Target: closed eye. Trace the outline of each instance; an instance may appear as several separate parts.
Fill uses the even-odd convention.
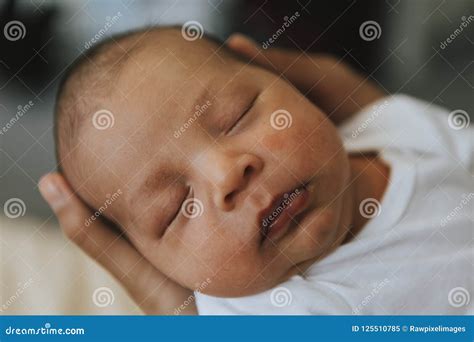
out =
[[[232,134],[235,129],[237,129],[241,121],[245,116],[251,109],[253,106],[255,102],[258,97],[258,93],[252,100],[249,104],[241,114],[234,122],[231,127],[226,130],[225,134]]]

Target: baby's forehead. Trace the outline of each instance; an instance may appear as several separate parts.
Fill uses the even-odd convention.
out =
[[[129,61],[123,71],[117,83],[113,95],[110,99],[112,105],[118,112],[123,113],[123,118],[131,129],[143,126],[155,119],[159,119],[161,123],[158,127],[160,131],[172,131],[176,124],[181,124],[199,108],[210,102],[215,106],[220,102],[228,102],[235,87],[242,79],[243,74],[237,61],[231,60],[224,62],[218,57],[206,55],[201,64],[196,64],[196,59],[191,58],[192,62],[187,64],[183,61],[179,61],[177,55],[170,53],[162,53],[158,56],[151,54],[152,50],[139,55],[139,66]]]
[[[205,38],[194,41],[188,41],[183,38],[180,33],[172,31],[168,35],[159,34],[157,39],[152,35],[146,37],[142,39],[138,38],[127,43],[132,47],[125,53],[124,64],[124,68],[133,73],[139,71],[145,71],[149,72],[162,66],[171,74],[173,71],[177,71],[181,74],[185,75],[202,74],[204,71],[208,73],[212,70],[217,71],[222,71],[222,67],[227,66],[237,61],[236,55],[227,48],[224,43],[220,44],[215,41]]]

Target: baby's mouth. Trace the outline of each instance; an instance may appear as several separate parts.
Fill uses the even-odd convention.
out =
[[[262,238],[261,239],[262,242],[268,238],[274,241],[285,234],[293,220],[293,218],[305,210],[309,198],[309,194],[305,183],[304,185],[299,186],[291,191],[280,194],[274,197],[274,199],[269,207],[259,213],[259,218]]]

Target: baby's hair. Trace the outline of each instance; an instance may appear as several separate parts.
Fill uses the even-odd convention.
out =
[[[85,51],[68,67],[59,84],[54,112],[54,138],[58,172],[64,173],[62,159],[75,148],[80,130],[83,122],[88,115],[100,108],[100,102],[110,95],[113,90],[113,82],[118,78],[123,67],[129,59],[132,53],[139,51],[144,47],[139,41],[149,35],[164,35],[168,34],[181,35],[181,26],[165,26],[163,27],[149,27],[114,35],[104,40]],[[220,53],[240,60],[244,60],[231,50],[220,40],[205,33],[203,38],[215,44]],[[82,165],[75,165],[75,172]]]

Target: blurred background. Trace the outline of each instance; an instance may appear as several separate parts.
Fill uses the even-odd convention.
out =
[[[56,220],[38,192],[37,183],[41,175],[55,169],[52,123],[54,100],[58,83],[67,67],[90,46],[115,33],[149,25],[180,25],[190,21],[224,41],[234,31],[246,34],[264,47],[278,46],[310,52],[331,52],[369,76],[388,92],[403,92],[454,110],[464,110],[473,119],[474,51],[474,0],[339,0],[325,1],[307,0],[285,1],[251,0],[55,0],[0,0],[0,206],[0,304],[0,313],[71,314],[87,313],[132,314],[140,312],[111,278],[83,255],[59,234]],[[93,300],[104,288],[109,300],[107,308]]]

